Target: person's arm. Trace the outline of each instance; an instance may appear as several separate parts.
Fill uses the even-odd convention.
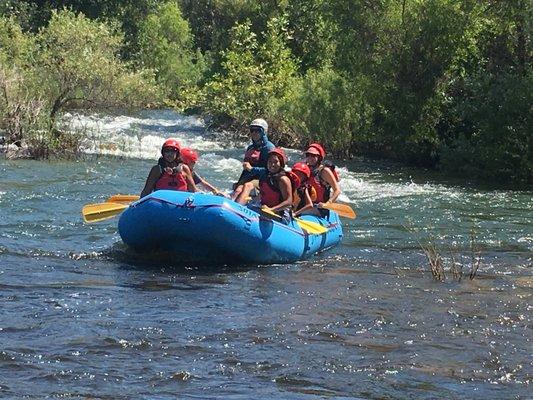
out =
[[[275,145],[271,142],[267,140],[261,147],[260,152],[260,156],[259,160],[261,165],[266,167],[268,160],[269,152],[274,149],[275,149]]]
[[[160,178],[161,174],[161,171],[159,165],[156,165],[152,167],[146,180],[145,185],[140,195],[141,198],[144,197],[149,194],[154,190],[156,182]]]
[[[266,167],[252,167],[250,163],[244,161],[243,166],[243,170],[247,172],[249,177],[252,178],[248,180],[251,180],[260,178],[264,175],[268,173],[268,171]]]
[[[250,163],[244,160],[243,165],[243,170],[240,176],[234,186],[236,189],[236,187],[245,183],[253,179],[252,175],[250,171],[252,167]]]
[[[271,210],[275,211],[284,209],[292,206],[293,200],[291,186],[292,186],[290,180],[287,176],[282,176],[279,180],[279,186],[281,193],[283,201],[277,205],[271,208]]]
[[[187,190],[190,192],[195,192],[197,191],[192,174],[190,169],[187,165],[183,164],[180,165],[181,172],[184,176],[187,183]]]
[[[252,167],[249,172],[253,178],[254,179],[258,179],[267,174],[268,174],[268,169],[265,167]]]
[[[217,194],[222,194],[223,196],[223,193],[221,192],[215,187],[202,177],[198,175],[197,176],[199,180],[200,184],[209,190],[214,194],[219,195]]]
[[[296,211],[294,214],[295,217],[300,215],[304,213],[304,212],[313,208],[314,206],[308,189],[307,188],[303,191],[305,203],[303,207]]]
[[[332,190],[329,200],[325,203],[329,204],[330,203],[334,203],[341,193],[340,188],[336,179],[332,172],[329,168],[323,168],[321,172],[321,177],[331,188],[331,192]]]

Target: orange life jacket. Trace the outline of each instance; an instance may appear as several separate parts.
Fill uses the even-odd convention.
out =
[[[293,197],[293,210],[296,211],[304,207],[305,205],[305,191],[307,190],[310,196],[313,203],[315,203],[317,198],[317,194],[315,188],[308,183],[304,183],[299,187],[295,190]]]

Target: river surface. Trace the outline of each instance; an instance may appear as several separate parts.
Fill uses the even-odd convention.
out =
[[[305,261],[287,265],[233,266],[229,264],[205,266],[184,265],[178,260],[147,259],[132,253],[122,244],[116,228],[117,218],[90,225],[84,224],[79,213],[84,204],[101,202],[113,194],[138,194],[165,138],[172,135],[202,154],[196,170],[222,189],[238,177],[244,144],[206,130],[201,120],[165,111],[150,111],[131,116],[70,116],[71,125],[86,132],[85,156],[77,162],[0,161],[0,398],[135,399],[519,399],[532,398],[532,296],[533,204],[531,191],[501,190],[446,180],[431,172],[418,171],[366,160],[340,161],[343,196],[358,212],[357,220],[344,220],[345,238],[340,246]],[[444,258],[446,281],[434,281],[421,246],[432,244]],[[468,279],[470,270],[478,255],[482,258],[475,280]],[[449,270],[452,262],[465,273],[459,282]],[[289,152],[293,163],[301,157],[300,151]]]

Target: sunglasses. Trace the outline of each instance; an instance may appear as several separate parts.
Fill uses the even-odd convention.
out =
[[[312,153],[305,153],[306,158],[307,157],[312,157],[310,156],[316,157],[320,157],[316,154]]]
[[[251,128],[250,131],[250,133],[261,133],[261,130],[258,128]]]
[[[165,148],[164,150],[163,148],[163,153],[177,153],[177,150],[172,148]]]

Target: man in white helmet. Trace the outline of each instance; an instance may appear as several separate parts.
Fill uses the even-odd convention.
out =
[[[266,167],[269,151],[275,148],[274,144],[269,141],[267,136],[268,128],[268,123],[263,119],[259,118],[252,121],[250,125],[250,132],[252,143],[247,147],[244,158],[244,162],[249,162],[254,167]]]
[[[263,118],[256,118],[250,124],[250,134],[252,142],[246,149],[243,161],[251,164],[252,167],[262,167],[266,168],[268,159],[268,153],[275,148],[274,144],[268,140],[267,134],[268,130],[268,124]],[[234,186],[235,189],[232,198],[235,199],[242,192],[244,184],[251,181],[253,178],[249,171],[243,170],[239,179]]]

